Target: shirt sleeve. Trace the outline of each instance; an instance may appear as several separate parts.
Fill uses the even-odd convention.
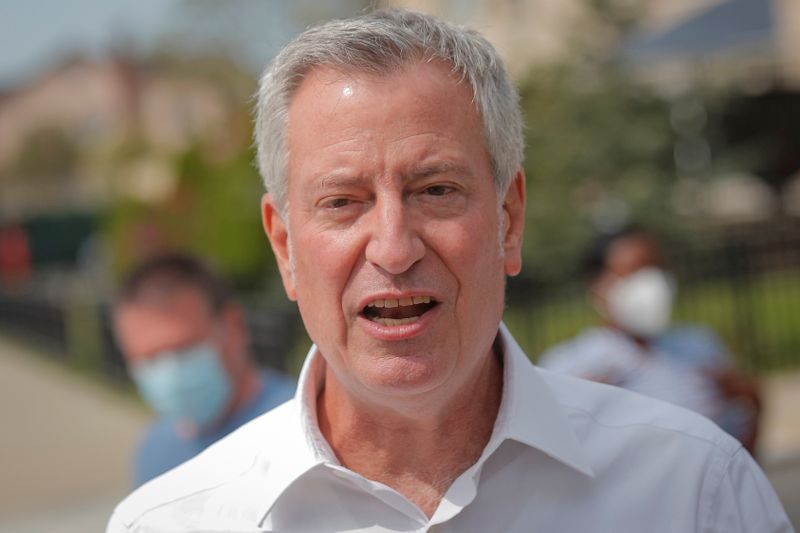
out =
[[[704,520],[699,529],[702,533],[793,533],[794,530],[774,490],[761,469],[744,449],[740,448],[731,458],[714,492]]]

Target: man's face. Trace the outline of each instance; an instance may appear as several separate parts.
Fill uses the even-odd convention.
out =
[[[595,305],[608,325],[642,341],[654,338],[664,333],[670,322],[675,289],[673,278],[661,268],[663,263],[657,244],[645,234],[634,234],[618,238],[608,249],[604,271],[595,281],[592,287]]]
[[[143,294],[140,298],[120,304],[116,310],[114,320],[116,336],[128,364],[132,366],[149,361],[163,353],[184,348],[204,342],[211,342],[222,354],[227,345],[221,322],[213,317],[206,300],[199,291],[188,287],[174,289],[164,294]]]
[[[519,273],[524,197],[523,176],[519,172],[499,210],[481,123],[467,85],[457,83],[445,65],[422,62],[384,76],[341,72],[326,67],[313,70],[300,85],[290,106],[288,134],[289,161],[288,168],[289,232],[267,194],[263,203],[264,224],[271,241],[289,297],[297,300],[306,328],[340,383],[352,394],[371,399],[457,390],[475,376],[490,353],[504,306],[504,275]]]

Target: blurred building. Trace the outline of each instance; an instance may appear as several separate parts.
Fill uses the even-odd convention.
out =
[[[252,88],[251,79],[227,65],[223,75],[203,76],[204,68],[190,68],[165,61],[147,63],[120,57],[107,59],[71,59],[42,74],[39,78],[0,94],[0,220],[19,219],[38,213],[93,210],[105,204],[113,194],[156,195],[168,188],[174,177],[169,175],[169,165],[162,164],[171,155],[199,142],[213,150],[223,151],[250,142],[246,113],[242,111]],[[138,148],[147,146],[147,158],[125,158],[125,154]]]
[[[489,38],[505,58],[512,73],[518,76],[524,74],[531,65],[560,59],[577,45],[589,45],[595,49],[611,53],[620,36],[619,25],[623,24],[636,35],[624,48],[634,67],[661,83],[675,84],[698,72],[708,73],[708,69],[726,79],[741,77],[754,84],[753,77],[772,79],[796,87],[800,85],[800,3],[795,0],[623,0],[607,3],[608,20],[600,20],[587,2],[577,0],[382,0],[381,5],[411,8],[435,14],[473,26]]]
[[[528,1],[508,0],[382,0],[380,5],[390,7],[401,7],[426,12],[473,27],[489,39],[498,50],[506,62],[509,69],[515,76],[522,76],[532,64],[554,61],[564,56],[572,45],[575,36],[574,29],[587,21],[589,15],[584,3],[579,0],[532,0]]]
[[[718,0],[713,2],[694,2],[706,5],[701,9],[690,11],[665,25],[642,25],[640,30],[626,45],[624,53],[638,72],[660,85],[678,90],[700,77],[703,81],[724,85],[734,84],[751,93],[766,92],[774,86],[800,88],[800,56],[796,53],[800,48],[800,4],[795,0]]]

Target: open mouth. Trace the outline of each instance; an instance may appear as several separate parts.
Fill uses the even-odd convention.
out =
[[[396,326],[410,324],[415,322],[425,313],[429,311],[438,304],[435,300],[428,296],[415,296],[396,299],[378,299],[371,302],[363,309],[362,314],[367,319],[380,324],[388,326]]]

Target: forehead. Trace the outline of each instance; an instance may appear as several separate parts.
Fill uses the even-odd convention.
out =
[[[200,289],[189,286],[174,286],[167,288],[155,286],[144,289],[132,299],[120,304],[117,314],[124,317],[131,316],[144,319],[150,317],[168,317],[175,321],[203,323],[209,321],[212,317],[211,308],[207,299]]]
[[[208,332],[213,322],[213,316],[207,301],[199,289],[188,287],[177,287],[167,291],[159,290],[155,288],[143,291],[134,299],[120,303],[115,311],[115,321],[117,336],[126,355],[135,359],[149,356],[160,351],[179,348],[202,339]]]
[[[360,166],[372,160],[389,165],[404,157],[407,162],[429,156],[483,158],[489,160],[483,136],[483,124],[473,100],[473,94],[470,85],[456,76],[448,65],[442,62],[411,62],[381,74],[345,71],[327,66],[316,67],[308,73],[297,89],[289,107],[287,142],[289,150],[289,174],[315,174],[320,168],[308,168],[320,165],[345,167],[356,160]]]
[[[397,137],[428,127],[434,132],[447,129],[459,129],[469,133],[482,132],[482,122],[474,102],[471,86],[454,74],[449,66],[442,62],[413,62],[378,73],[342,70],[331,66],[318,66],[308,72],[294,93],[289,109],[287,136],[291,153],[292,146],[301,141],[308,147],[309,143],[324,147],[351,137],[361,139],[389,132]],[[337,127],[325,128],[334,122]]]
[[[146,282],[129,298],[121,303],[120,308],[142,308],[159,309],[164,311],[178,309],[189,309],[200,314],[210,314],[211,310],[208,298],[202,289],[189,282],[168,278]]]

